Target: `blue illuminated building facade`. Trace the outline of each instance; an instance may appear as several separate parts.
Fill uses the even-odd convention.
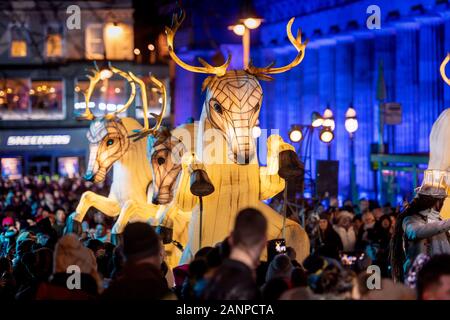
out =
[[[293,30],[301,28],[305,37],[309,39],[305,57],[300,66],[290,71],[275,76],[275,82],[262,82],[264,97],[260,118],[261,128],[277,128],[286,140],[290,124],[310,124],[312,111],[323,112],[328,103],[334,114],[336,123],[335,138],[331,145],[331,159],[339,161],[339,187],[341,198],[347,198],[349,185],[349,139],[344,127],[345,112],[351,103],[356,110],[360,127],[355,135],[357,182],[360,194],[374,199],[376,180],[370,161],[371,144],[378,142],[378,116],[377,83],[379,63],[383,62],[387,96],[387,101],[400,103],[402,107],[402,123],[394,126],[386,126],[384,139],[390,154],[427,154],[429,146],[428,138],[432,125],[442,110],[450,106],[450,87],[446,86],[439,74],[439,65],[450,50],[450,4],[446,1],[433,0],[411,1],[364,1],[338,0],[332,1],[254,0],[253,4],[257,12],[264,20],[260,28],[252,33],[251,56],[255,65],[264,66],[273,61],[280,65],[288,64],[295,55],[295,50],[286,37],[286,24],[291,17],[296,17]],[[210,2],[201,0],[184,2],[189,21],[182,29],[176,41],[180,56],[192,63],[200,56],[213,62],[219,50],[225,57],[229,51],[233,56],[233,68],[242,68],[242,49],[239,38],[226,28],[238,17],[239,1],[218,1]],[[198,118],[202,105],[201,82],[205,77],[176,68],[174,106],[175,125],[183,122],[192,115]],[[366,13],[367,8],[372,4],[379,5],[381,12],[381,30],[371,30],[366,27],[366,21],[370,14]],[[399,194],[411,194],[411,173],[397,173]],[[327,158],[327,147],[315,136],[312,150],[313,161]]]

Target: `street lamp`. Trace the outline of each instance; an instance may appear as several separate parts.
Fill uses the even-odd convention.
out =
[[[259,27],[262,23],[263,19],[256,17],[256,15],[252,15],[245,18],[241,19],[235,24],[228,27],[228,29],[233,31],[237,36],[242,36],[243,54],[243,64],[244,70],[248,66],[250,54],[250,31]]]
[[[293,125],[291,128],[291,130],[289,132],[289,137],[290,141],[296,143],[301,141],[303,137],[302,129],[301,126],[297,125]]]
[[[328,105],[324,112],[322,118],[323,116],[323,122],[322,126],[323,128],[321,131],[319,136],[321,141],[327,143],[327,159],[331,161],[331,146],[330,142],[334,139],[334,133],[335,125],[334,116],[332,111]]]
[[[319,137],[321,141],[328,144],[328,148],[330,146],[329,144],[334,138],[334,134],[330,127],[324,126],[320,132]],[[328,158],[330,158],[330,155],[328,155]]]
[[[345,130],[349,133],[350,143],[350,198],[352,199],[352,203],[356,203],[358,199],[357,198],[356,171],[354,139],[354,135],[358,128],[358,122],[355,109],[351,105],[347,110],[345,116],[346,117],[345,124]]]
[[[315,128],[317,128],[323,125],[323,117],[317,112],[313,112],[312,115],[312,119],[311,126]]]

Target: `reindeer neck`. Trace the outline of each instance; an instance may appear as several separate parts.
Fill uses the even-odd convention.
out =
[[[146,139],[142,139],[136,142],[131,142],[128,151],[113,165],[113,183],[111,190],[119,202],[124,202],[128,200],[135,200],[141,202],[147,202],[146,190],[151,180],[151,174],[150,163],[147,157],[146,150]]]

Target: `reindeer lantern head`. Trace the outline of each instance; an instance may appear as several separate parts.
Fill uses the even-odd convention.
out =
[[[177,179],[182,168],[182,157],[186,151],[186,148],[182,141],[172,135],[168,129],[162,126],[148,141],[149,158],[151,162],[152,176],[154,181],[153,186],[153,191],[152,204],[169,204],[172,200]]]
[[[127,110],[135,98],[136,92],[136,83],[140,86],[144,111],[147,115],[148,109],[145,83],[131,72],[126,73],[109,65],[111,71],[127,80],[131,88],[131,94],[124,106],[115,112],[107,114],[100,118],[95,118],[87,106],[84,114],[77,118],[82,119],[91,120],[91,124],[88,131],[87,136],[89,143],[89,160],[87,169],[85,179],[98,183],[104,180],[108,171],[111,169],[112,165],[126,153],[132,144],[145,143],[145,141],[139,141],[139,139],[153,133],[157,132],[161,124],[163,115],[166,107],[166,91],[164,86],[160,81],[153,77],[149,79],[161,90],[163,100],[161,113],[158,115],[152,113],[152,116],[156,118],[156,123],[153,128],[149,128],[148,118],[144,118],[144,128],[135,120],[131,118],[122,118],[117,117],[118,114]],[[101,80],[101,74],[98,69],[93,69],[93,75],[88,76],[90,83],[85,95],[86,106],[89,105],[90,98],[94,90],[96,85]]]
[[[179,15],[174,14],[172,28],[166,27],[167,38],[169,53],[173,60],[180,66],[185,69],[193,72],[211,74],[203,83],[202,90],[207,90],[204,105],[208,119],[213,127],[222,133],[231,151],[230,158],[233,162],[240,164],[248,164],[254,156],[255,148],[252,130],[257,124],[262,101],[262,89],[258,80],[272,80],[271,74],[282,73],[300,64],[304,57],[304,53],[307,42],[301,43],[301,31],[298,32],[297,37],[293,36],[291,29],[294,19],[293,17],[287,25],[287,36],[298,52],[294,60],[286,66],[275,68],[270,65],[264,68],[256,68],[250,63],[246,70],[227,70],[231,60],[230,55],[223,65],[216,67],[199,58],[202,67],[191,66],[182,61],[174,52],[174,37],[178,28],[184,19],[184,12]]]

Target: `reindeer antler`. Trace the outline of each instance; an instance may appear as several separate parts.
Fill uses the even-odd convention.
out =
[[[92,75],[87,75],[90,82],[88,88],[84,94],[85,96],[85,100],[86,108],[84,113],[77,117],[77,119],[82,120],[94,120],[95,117],[89,108],[90,99],[95,88],[99,81],[102,80],[101,76],[101,72],[96,67],[95,69],[91,69]],[[109,69],[115,74],[117,74],[125,79],[130,84],[131,90],[130,96],[125,104],[120,109],[113,112],[109,113],[104,116],[107,119],[113,119],[116,115],[125,111],[129,108],[135,97],[136,93],[136,86],[131,76],[125,72],[119,69],[109,65]]]
[[[285,66],[273,68],[273,62],[267,66],[262,68],[256,68],[250,61],[248,68],[245,70],[248,72],[259,77],[264,80],[272,80],[272,77],[268,76],[268,74],[275,74],[284,72],[289,70],[300,64],[304,58],[305,50],[308,40],[302,43],[302,37],[301,30],[298,30],[297,37],[294,37],[292,33],[292,25],[294,22],[295,18],[291,18],[287,25],[286,29],[288,38],[298,52],[296,56],[292,62]]]
[[[168,46],[169,54],[174,61],[181,67],[189,71],[200,73],[213,74],[219,76],[223,76],[226,72],[229,65],[231,61],[231,55],[229,55],[226,61],[223,65],[216,67],[212,66],[204,60],[200,58],[197,60],[204,66],[202,67],[192,66],[184,62],[175,54],[174,49],[174,38],[177,31],[182,22],[184,21],[185,15],[183,11],[178,15],[174,13],[172,21],[172,28],[166,27],[165,29],[167,37],[167,42]]]
[[[85,103],[86,105],[84,113],[83,113],[76,117],[77,120],[93,120],[96,118],[95,117],[89,108],[89,103],[91,95],[94,90],[96,85],[100,80],[100,72],[96,69],[91,69],[88,71],[92,72],[92,75],[87,74],[87,79],[88,77],[90,82],[88,88],[84,93],[85,99]]]
[[[136,141],[147,136],[147,135],[154,134],[160,127],[166,110],[167,104],[167,93],[165,85],[163,83],[153,76],[150,76],[150,79],[155,86],[162,92],[162,105],[160,114],[150,113],[156,120],[155,125],[151,128],[149,128],[148,113],[148,103],[145,83],[131,72],[128,73],[131,77],[140,87],[144,116],[144,129],[136,131],[136,133],[129,136],[131,138],[135,138],[132,140]]]
[[[440,66],[440,73],[444,81],[450,86],[450,80],[447,76],[445,72],[446,65],[447,65],[450,60],[450,53],[448,53],[446,57],[443,61]]]

